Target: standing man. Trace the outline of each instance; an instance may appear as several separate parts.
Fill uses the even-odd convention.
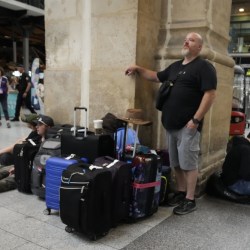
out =
[[[192,32],[187,35],[184,41],[182,52],[184,59],[175,62],[161,72],[157,72],[135,65],[129,67],[125,72],[126,75],[131,75],[135,73],[147,80],[157,82],[163,82],[170,79],[174,84],[169,95],[163,104],[162,113],[162,123],[168,134],[168,143],[170,158],[170,162],[171,168],[175,170],[176,184],[177,191],[169,202],[169,205],[175,206],[173,213],[180,215],[189,213],[196,210],[195,196],[194,198],[198,174],[198,162],[200,135],[203,119],[210,108],[215,98],[217,80],[215,68],[206,60],[200,58],[199,55],[201,51],[203,43],[202,37],[197,33]]]
[[[18,85],[16,87],[18,91],[17,99],[16,103],[15,116],[11,121],[19,121],[20,112],[23,102],[24,102],[26,106],[30,111],[32,113],[36,113],[32,106],[31,105],[31,86],[32,88],[31,80],[28,74],[29,73],[24,72],[24,68],[23,65],[18,64],[17,69],[21,74]]]
[[[8,95],[8,80],[6,76],[4,74],[4,70],[1,66],[0,69],[0,103],[2,107],[3,112],[5,117],[7,128],[10,128],[11,126],[9,120],[8,105],[7,101]],[[1,120],[1,112],[0,115],[0,126],[2,125]]]

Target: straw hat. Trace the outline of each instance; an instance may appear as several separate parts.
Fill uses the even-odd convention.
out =
[[[127,109],[125,116],[126,117],[118,117],[118,119],[124,121],[128,123],[131,123],[137,125],[150,125],[152,122],[143,119],[143,113],[142,109]]]

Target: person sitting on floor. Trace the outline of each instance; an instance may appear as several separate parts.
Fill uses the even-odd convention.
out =
[[[246,138],[241,136],[236,136],[232,138],[232,146],[227,154],[224,162],[222,168],[221,179],[223,183],[229,190],[234,192],[240,195],[250,195],[250,132]]]
[[[14,144],[10,146],[1,151],[4,153],[0,156],[0,160],[1,158],[6,161],[2,161],[2,163],[8,163],[9,166],[1,164],[0,165],[0,192],[3,192],[15,189],[16,187],[16,183],[14,179],[14,168],[13,164],[14,162],[13,149],[15,144]],[[36,143],[40,143],[46,139],[47,129],[53,126],[54,126],[54,122],[52,118],[48,116],[31,114],[31,115],[24,117],[22,120],[28,123],[28,125],[33,130],[25,140],[28,141],[26,140],[31,139]],[[17,143],[22,143],[24,140],[20,139]],[[8,155],[7,157],[5,156]]]
[[[28,115],[23,115],[21,118],[23,122],[27,123],[28,128],[29,128],[32,130],[29,135],[25,138],[22,138],[18,140],[13,144],[6,147],[0,150],[0,166],[5,166],[12,165],[13,163],[13,149],[15,144],[18,144],[24,142],[22,141],[27,141],[30,139],[31,139],[36,143],[40,143],[41,141],[41,137],[37,132],[36,126],[37,124],[38,115],[36,114],[32,114]]]

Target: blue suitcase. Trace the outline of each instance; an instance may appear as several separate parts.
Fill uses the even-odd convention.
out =
[[[51,212],[51,209],[59,211],[60,210],[59,193],[61,182],[62,171],[66,169],[68,166],[78,162],[78,160],[70,158],[70,157],[65,158],[61,157],[50,157],[46,162],[46,166],[45,171],[46,171],[45,192],[46,210],[44,210],[44,214],[48,214],[48,216]]]

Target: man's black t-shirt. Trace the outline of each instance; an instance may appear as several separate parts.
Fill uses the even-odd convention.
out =
[[[194,115],[198,109],[203,96],[205,91],[216,89],[217,83],[216,72],[214,66],[205,60],[198,57],[189,63],[184,65],[182,64],[183,60],[177,61],[172,64],[164,70],[156,74],[161,83],[167,80],[171,80],[175,82],[170,93],[163,106],[162,113],[162,122],[164,127],[168,130],[176,130],[180,129],[186,125],[189,120],[191,120]]]

